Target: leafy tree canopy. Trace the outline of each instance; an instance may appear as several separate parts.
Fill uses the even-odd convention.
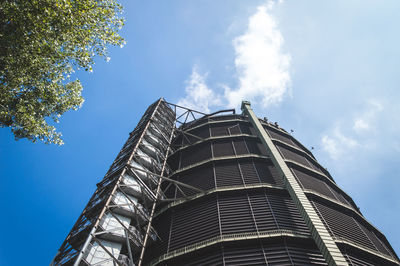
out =
[[[96,54],[107,59],[107,45],[123,45],[125,40],[117,33],[123,25],[123,20],[120,16],[123,7],[114,0],[2,0],[0,4],[0,127],[10,127],[16,138],[27,138],[32,141],[40,140],[49,143],[63,144],[60,134],[47,122],[58,122],[59,117],[68,110],[72,109],[76,110],[82,105],[83,101],[81,94],[82,86],[79,80],[71,80],[70,75],[73,71],[81,68],[91,72]]]

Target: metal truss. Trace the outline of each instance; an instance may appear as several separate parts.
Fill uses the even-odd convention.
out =
[[[152,223],[156,208],[160,203],[179,201],[188,197],[184,192],[181,187],[193,190],[200,194],[204,194],[204,191],[190,185],[169,178],[172,174],[166,158],[176,149],[184,144],[172,142],[179,135],[189,143],[205,140],[185,130],[186,126],[195,122],[200,119],[207,119],[218,113],[225,112],[235,113],[234,109],[224,110],[211,114],[207,114],[167,102],[162,98],[149,107],[121,150],[102,181],[98,183],[96,190],[60,248],[51,265],[130,265],[142,265],[147,246],[150,241],[157,241],[158,237],[157,233],[152,226]],[[163,193],[171,187],[176,187],[182,194],[184,198],[169,198]],[[127,252],[121,253],[123,245]]]

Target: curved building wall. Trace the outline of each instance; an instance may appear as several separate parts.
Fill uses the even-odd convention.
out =
[[[326,265],[325,260],[311,236],[310,232],[299,211],[283,184],[283,179],[278,172],[248,119],[242,115],[231,115],[227,116],[210,117],[195,121],[183,127],[172,143],[174,152],[167,159],[172,171],[170,178],[206,191],[202,194],[192,188],[181,186],[163,186],[164,192],[167,198],[176,198],[177,202],[166,205],[160,204],[153,225],[161,240],[153,243],[146,255],[146,262],[150,264],[167,265],[307,265],[311,264]],[[385,237],[364,218],[351,198],[337,186],[327,171],[315,159],[311,152],[284,130],[275,125],[262,121],[263,126],[304,191],[345,258],[350,265],[398,265],[398,259]]]

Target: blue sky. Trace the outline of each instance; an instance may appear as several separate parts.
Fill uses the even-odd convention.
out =
[[[400,89],[400,68],[399,1],[287,1],[271,4],[265,1],[184,1],[130,1],[124,0],[126,24],[122,33],[128,43],[122,48],[109,48],[111,59],[108,63],[98,60],[92,73],[77,73],[84,86],[83,94],[86,100],[81,109],[65,113],[57,127],[62,132],[65,145],[59,146],[31,143],[25,140],[15,141],[9,129],[0,129],[0,202],[2,209],[0,248],[0,265],[45,265],[49,263],[102,178],[128,136],[149,104],[162,96],[172,102],[194,105],[199,109],[212,111],[226,107],[237,107],[243,97],[251,100],[256,113],[278,123],[285,128],[294,130],[294,136],[308,147],[314,147],[314,155],[330,172],[338,184],[355,200],[366,218],[386,235],[396,252],[400,254],[400,229],[397,224],[400,219],[400,198],[397,194],[400,183],[398,172],[400,148]]]

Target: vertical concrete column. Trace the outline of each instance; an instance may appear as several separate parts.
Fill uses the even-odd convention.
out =
[[[244,114],[248,116],[250,121],[255,129],[259,138],[269,154],[275,167],[277,168],[283,178],[285,186],[300,212],[308,227],[311,232],[312,237],[323,255],[328,265],[348,265],[343,255],[321,220],[299,184],[271,139],[252,110],[250,102],[243,100],[241,108]]]

